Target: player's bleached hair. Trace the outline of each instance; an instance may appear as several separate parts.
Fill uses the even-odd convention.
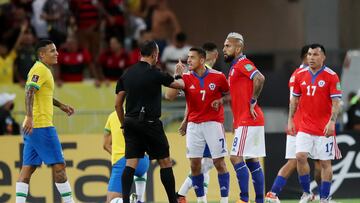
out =
[[[244,44],[244,39],[242,35],[236,32],[230,32],[227,37],[228,40],[230,38],[238,40],[241,44]]]

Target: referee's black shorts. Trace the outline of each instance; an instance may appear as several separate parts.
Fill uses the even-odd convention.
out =
[[[146,151],[149,156],[150,160],[157,159],[163,159],[169,157],[169,144],[163,128],[162,122],[158,119],[154,120],[150,120],[140,121],[137,118],[125,117],[124,122],[124,126],[125,150],[125,159],[136,158],[142,158]]]

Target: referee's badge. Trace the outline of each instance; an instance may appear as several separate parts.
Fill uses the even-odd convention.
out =
[[[209,86],[210,90],[215,90],[216,86],[214,83],[210,83]]]
[[[323,87],[325,85],[325,81],[324,80],[320,80],[318,83],[319,87]]]

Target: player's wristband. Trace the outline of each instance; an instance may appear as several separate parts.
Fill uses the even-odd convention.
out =
[[[179,80],[177,79],[182,79],[182,76],[180,75],[175,75],[174,79]]]
[[[255,104],[257,101],[257,99],[251,98],[250,103],[251,104]]]

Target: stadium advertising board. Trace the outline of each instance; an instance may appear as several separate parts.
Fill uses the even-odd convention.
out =
[[[331,195],[335,198],[351,198],[360,197],[360,193],[357,191],[360,184],[360,133],[348,132],[350,133],[339,133],[337,136],[337,142],[342,153],[342,159],[333,161],[333,183],[331,189]],[[276,176],[279,170],[286,161],[284,158],[285,154],[286,138],[285,134],[276,133],[266,134],[267,158],[265,159],[266,173],[266,190],[269,191]],[[302,191],[297,179],[297,173],[294,173],[289,179],[280,196],[280,199],[297,199],[302,195]],[[313,174],[311,174],[311,188],[314,193],[317,193],[317,185],[313,178]],[[312,161],[310,161],[311,167],[313,169]]]
[[[105,202],[107,186],[111,169],[110,155],[105,152],[102,148],[102,135],[62,135],[60,137],[67,166],[67,174],[71,185],[73,189],[73,196],[77,202]],[[22,149],[22,137],[18,136],[0,136],[0,202],[15,202],[15,185],[21,165]],[[51,169],[44,165],[34,173],[31,180],[30,187],[30,195],[28,202],[44,203],[53,202],[61,202],[60,197],[53,182]],[[185,138],[178,135],[168,133],[171,152],[171,156],[174,161],[174,172],[176,180],[176,188],[179,189],[184,180],[188,175],[190,169],[188,160],[185,155],[186,150],[185,143]],[[146,194],[146,198],[147,202],[167,202],[166,194],[159,177],[159,166],[153,161],[151,167],[148,173],[148,178]],[[218,201],[220,195],[217,178],[217,173],[214,168],[210,173],[210,183],[208,197],[208,201]],[[227,158],[227,165],[231,178],[229,199],[234,201],[238,197],[239,191],[235,174],[231,164]],[[189,192],[188,199],[192,201],[196,200],[193,190]],[[232,135],[228,134],[227,144],[229,148],[232,140]],[[254,199],[253,190],[251,185],[250,193],[252,199]]]

